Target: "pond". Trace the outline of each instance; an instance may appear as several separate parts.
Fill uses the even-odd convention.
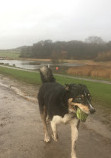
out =
[[[68,67],[78,66],[82,66],[82,64],[72,63],[66,63],[52,64],[51,62],[45,61],[33,61],[19,60],[0,60],[0,64],[5,64],[10,66],[14,66],[19,68],[31,70],[36,70],[40,68],[40,67],[44,65],[48,65],[49,64],[51,66]]]

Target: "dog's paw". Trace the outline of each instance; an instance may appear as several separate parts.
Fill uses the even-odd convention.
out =
[[[71,158],[77,158],[75,153],[71,153]]]
[[[72,156],[71,158],[78,158],[76,156]]]
[[[56,136],[55,137],[52,133],[52,137],[55,142],[59,141],[58,140],[58,135]]]
[[[44,142],[48,143],[49,141],[50,143],[50,137],[49,136],[45,136],[44,138]]]

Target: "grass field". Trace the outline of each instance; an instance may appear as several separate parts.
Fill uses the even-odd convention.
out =
[[[17,51],[13,50],[0,50],[0,56],[1,58],[10,59],[19,59],[20,53],[20,52],[16,50]]]
[[[12,77],[20,81],[28,83],[37,85],[41,83],[39,73],[31,72],[24,71],[15,69],[8,68],[4,67],[0,67],[0,73],[7,76]]]
[[[67,77],[56,75],[55,76],[56,80],[60,83],[64,85],[64,84],[73,83],[86,84],[89,89],[92,95],[93,101],[98,103],[104,106],[110,107],[111,109],[111,85],[106,84],[102,83],[98,83],[89,81],[79,80]],[[12,69],[10,68],[0,67],[0,73],[11,77],[16,79],[20,81],[28,83],[33,84],[36,86],[40,84],[41,84],[40,76],[39,73],[33,72],[24,71],[20,70]]]

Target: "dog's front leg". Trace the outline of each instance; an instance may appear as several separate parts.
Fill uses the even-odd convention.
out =
[[[76,141],[78,137],[78,131],[77,126],[78,120],[75,119],[70,122],[71,128],[71,142],[72,140],[71,145],[71,158],[77,158],[76,155],[75,146],[76,148]]]
[[[52,134],[52,138],[55,139],[53,140],[57,142],[58,138],[57,129],[57,125],[55,121],[51,121]]]
[[[57,124],[61,124],[59,123],[63,122],[63,120],[61,116],[55,115],[57,116],[54,116],[51,122],[52,134],[53,132],[52,138],[55,139],[53,140],[57,142],[58,140],[57,128]]]

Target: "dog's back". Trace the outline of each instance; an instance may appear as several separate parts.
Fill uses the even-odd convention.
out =
[[[40,69],[40,71],[41,79],[43,84],[42,85],[39,90],[38,96],[38,100],[39,104],[40,113],[43,113],[44,111],[44,107],[50,119],[55,115],[59,115],[64,116],[64,114],[68,113],[67,102],[66,96],[66,92],[65,88],[61,84],[57,83],[52,73],[51,69],[45,66]]]

